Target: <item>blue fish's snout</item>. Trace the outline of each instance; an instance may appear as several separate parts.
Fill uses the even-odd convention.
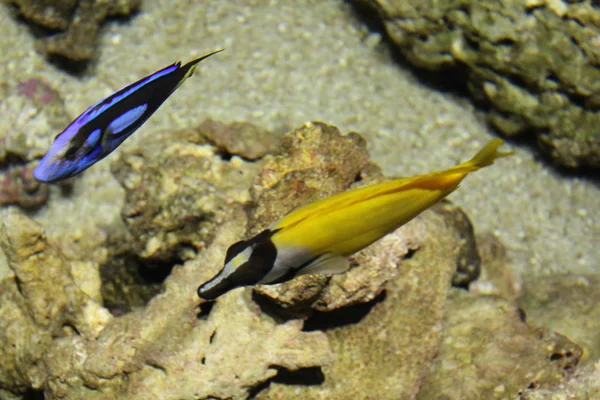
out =
[[[76,162],[62,161],[58,161],[52,160],[50,154],[45,155],[34,169],[32,173],[33,177],[40,182],[49,183],[69,178],[76,174],[78,171],[78,166]]]
[[[35,179],[41,182],[49,183],[63,178],[64,173],[57,167],[56,163],[49,162],[47,157],[44,157],[34,169],[32,174]]]

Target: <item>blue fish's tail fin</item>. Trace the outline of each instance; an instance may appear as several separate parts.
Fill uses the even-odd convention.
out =
[[[219,49],[204,55],[201,57],[191,61],[186,64],[180,68],[184,73],[182,78],[177,85],[175,89],[179,87],[186,79],[192,76],[198,64],[205,59],[211,56],[224,50],[225,49]]]

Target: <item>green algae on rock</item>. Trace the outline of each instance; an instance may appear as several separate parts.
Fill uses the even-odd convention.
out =
[[[522,320],[522,313],[508,300],[492,296],[476,296],[461,290],[453,289],[449,297],[446,311],[442,344],[435,362],[417,397],[419,400],[442,399],[452,400],[499,399],[512,399],[527,387],[549,387],[561,381],[574,370],[582,354],[581,349],[574,343],[565,337],[542,328],[533,327]]]
[[[536,134],[540,148],[560,164],[567,167],[590,166],[600,168],[600,136],[596,130],[600,120],[600,72],[597,67],[600,49],[597,43],[600,32],[600,11],[589,1],[574,1],[458,0],[441,2],[434,0],[355,0],[355,2],[368,4],[377,10],[391,38],[411,63],[419,67],[434,70],[446,68],[467,68],[467,86],[475,99],[490,106],[488,117],[490,123],[508,136]]]
[[[583,348],[585,361],[597,361],[600,356],[600,330],[598,326],[600,319],[600,276],[572,274],[563,274],[554,276],[540,277],[525,282],[522,295],[518,300],[519,304],[525,311],[530,323],[552,330],[567,336]]]
[[[73,61],[88,61],[93,57],[96,47],[97,37],[103,22],[110,17],[127,16],[135,12],[139,7],[142,0],[129,0],[107,1],[91,0],[87,1],[67,0],[54,1],[42,0],[6,0],[17,6],[18,14],[31,23],[55,31],[62,31],[60,33],[38,40],[38,49],[42,52],[52,55],[59,55]]]

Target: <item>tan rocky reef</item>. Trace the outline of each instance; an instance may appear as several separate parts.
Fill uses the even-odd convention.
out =
[[[226,248],[256,232],[295,207],[352,187],[383,179],[378,168],[370,162],[364,139],[358,134],[343,135],[332,125],[315,122],[302,125],[285,136],[275,154],[263,155],[257,162],[231,153],[223,157],[222,149],[197,129],[161,133],[141,149],[131,149],[113,161],[113,169],[126,191],[125,211],[133,206],[142,213],[162,203],[151,216],[161,215],[178,196],[189,200],[170,210],[175,226],[188,220],[189,211],[219,216],[205,226],[210,233],[198,247],[188,248],[184,258],[172,251],[162,262],[175,264],[160,290],[145,306],[118,316],[102,306],[100,269],[110,258],[65,249],[60,240],[47,239],[43,227],[15,209],[6,216],[0,229],[0,245],[14,274],[1,282],[0,333],[3,345],[0,352],[0,396],[19,399],[32,388],[54,399],[286,399],[301,398],[344,399],[349,398],[406,399],[460,398],[464,378],[474,381],[467,395],[490,394],[495,398],[512,398],[528,387],[547,388],[574,372],[582,350],[565,337],[527,323],[512,300],[450,288],[458,268],[473,272],[471,260],[477,258],[487,277],[500,267],[486,268],[502,251],[479,253],[466,213],[447,203],[426,212],[377,243],[352,257],[351,271],[336,277],[303,277],[278,286],[235,289],[211,303],[201,302],[195,289],[221,269]],[[165,238],[172,226],[155,222],[169,220],[163,216],[142,226],[126,223],[130,236]],[[131,238],[118,245],[145,262],[147,245],[140,246]],[[235,200],[223,205],[220,175],[228,177]],[[189,236],[175,234],[172,248],[189,243]],[[216,199],[195,209],[198,193]],[[153,164],[152,157],[163,164],[162,170]],[[143,175],[145,164],[153,173]],[[191,219],[200,225],[207,218]],[[465,285],[473,285],[474,273]],[[518,364],[519,374],[510,373]]]

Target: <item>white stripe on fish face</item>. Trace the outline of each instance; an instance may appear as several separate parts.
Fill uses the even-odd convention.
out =
[[[226,279],[231,275],[241,266],[249,260],[253,250],[251,246],[249,246],[229,261],[225,265],[221,272],[212,280],[205,284],[202,288],[203,291],[208,291],[219,284]]]
[[[129,127],[137,121],[144,113],[149,106],[146,104],[142,104],[127,111],[117,118],[110,122],[107,128],[110,134],[118,134]]]

